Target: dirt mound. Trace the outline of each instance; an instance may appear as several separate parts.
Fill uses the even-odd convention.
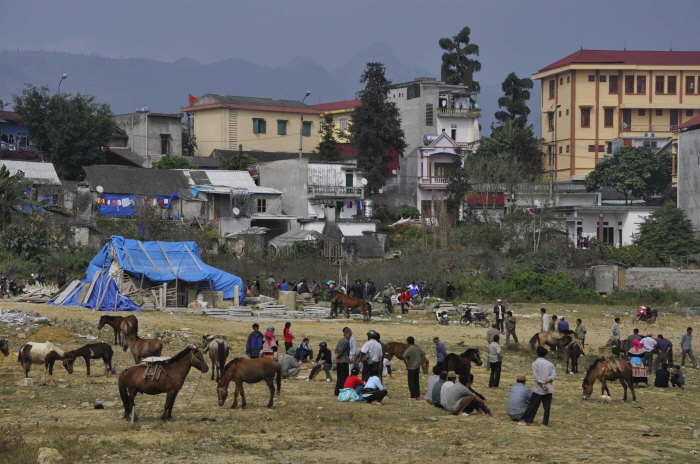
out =
[[[36,333],[31,336],[32,339],[36,341],[44,341],[65,340],[69,340],[73,338],[72,333],[65,329],[56,327],[41,327]]]

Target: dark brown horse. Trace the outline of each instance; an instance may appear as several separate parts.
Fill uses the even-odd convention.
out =
[[[390,362],[395,355],[399,360],[403,360],[406,364],[403,354],[410,345],[408,343],[394,342],[390,342],[386,344],[387,348],[387,358]],[[424,374],[429,374],[429,362],[427,357],[423,357],[421,361],[421,367]]]
[[[583,354],[583,350],[579,342],[575,341],[567,345],[566,351],[567,357],[566,372],[570,373],[578,374],[578,363],[579,359]],[[571,371],[569,368],[569,363],[571,363]]]
[[[119,376],[118,384],[120,396],[125,410],[125,417],[128,421],[132,414],[136,393],[151,395],[166,393],[167,395],[161,420],[172,420],[172,411],[175,400],[192,366],[204,373],[208,372],[208,366],[201,351],[193,345],[188,345],[185,349],[168,360],[162,363],[163,372],[156,381],[152,378],[144,378],[147,366],[143,365],[133,366],[123,371]],[[137,417],[134,412],[132,420],[137,421]]]
[[[203,335],[204,354],[208,353],[212,364],[212,373],[211,380],[215,380],[218,382],[221,378],[221,374],[224,368],[231,349],[225,339],[225,336],[217,335]]]
[[[102,359],[105,367],[105,376],[112,371],[112,364],[113,350],[109,343],[103,342],[99,343],[87,344],[75,350],[65,352],[63,359],[63,364],[68,373],[73,374],[74,370],[74,363],[77,357],[81,357],[85,360],[88,377],[90,374],[90,359]]]
[[[105,315],[100,318],[98,326],[98,330],[102,329],[106,324],[113,328],[114,332],[114,344],[116,345],[122,342],[122,334],[125,335],[129,334],[138,335],[138,321],[136,317],[132,315],[124,317],[120,316],[113,316]]]
[[[264,380],[268,385],[270,392],[270,398],[267,407],[272,408],[275,389],[273,380],[277,375],[277,394],[279,398],[281,390],[281,380],[282,376],[280,364],[272,358],[267,357],[252,359],[236,358],[231,361],[225,366],[223,375],[218,384],[218,402],[219,406],[223,406],[226,400],[228,393],[228,386],[231,381],[235,382],[234,400],[231,409],[236,408],[238,399],[239,392],[240,392],[242,403],[242,408],[246,408],[246,402],[243,383],[256,383]]]
[[[584,377],[583,384],[583,399],[588,400],[592,393],[594,384],[597,378],[602,384],[601,395],[607,392],[607,396],[611,396],[607,384],[607,380],[619,380],[624,390],[623,402],[627,400],[627,388],[630,388],[634,402],[636,402],[636,397],[632,380],[632,369],[629,361],[622,359],[617,359],[597,358],[588,369]],[[610,367],[612,362],[617,362],[617,366]]]
[[[163,348],[163,345],[161,341],[157,339],[142,339],[137,336],[138,335],[128,334],[123,337],[123,351],[130,350],[136,364],[140,363],[142,359],[152,356],[160,356]]]
[[[9,348],[8,341],[6,340],[0,340],[0,350],[5,356],[9,356]]]
[[[338,304],[339,302],[343,304],[345,311],[345,317],[349,319],[349,312],[350,308],[358,308],[362,311],[364,323],[370,321],[372,309],[371,304],[363,299],[351,297],[340,292],[336,292],[331,298],[331,318],[335,314],[337,317],[338,309]]]
[[[550,332],[542,331],[535,334],[529,341],[530,348],[534,351],[539,346],[546,346],[550,348],[550,351],[556,352],[559,357],[560,350],[565,349],[574,338],[570,335],[564,335],[558,338],[557,338]]]
[[[480,358],[479,348],[471,348],[459,355],[455,353],[451,353],[446,356],[445,361],[446,371],[454,371],[458,376],[469,374],[471,369],[471,363],[474,362],[476,366],[481,366],[482,362]]]
[[[18,355],[18,361],[22,366],[24,370],[24,376],[28,378],[28,373],[32,364],[43,364],[45,368],[45,374],[44,381],[46,382],[47,373],[50,384],[52,381],[53,368],[55,361],[63,359],[64,351],[50,342],[43,343],[29,342],[20,347]]]

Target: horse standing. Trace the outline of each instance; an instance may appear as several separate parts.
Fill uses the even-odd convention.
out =
[[[4,340],[0,340],[0,350],[5,356],[9,356],[9,348],[8,341],[3,339]]]
[[[619,380],[624,390],[623,402],[627,400],[627,388],[630,388],[634,402],[636,402],[636,396],[632,380],[632,368],[629,361],[621,359],[614,359],[618,366],[611,369],[610,364],[614,360],[603,358],[597,358],[588,369],[584,377],[583,384],[583,399],[587,401],[592,393],[594,384],[597,378],[602,384],[601,395],[607,392],[607,396],[611,396],[610,392],[607,386],[607,380]]]
[[[128,420],[133,411],[136,393],[151,395],[166,393],[167,395],[162,416],[162,421],[172,420],[172,410],[177,396],[182,387],[191,367],[199,370],[203,373],[207,373],[209,368],[201,351],[193,345],[187,345],[182,351],[161,364],[164,372],[157,379],[145,378],[147,366],[143,365],[132,366],[121,373],[118,380],[119,392],[125,411],[124,417]],[[138,420],[134,411],[133,416],[134,421]]]
[[[399,360],[402,360],[407,364],[403,356],[403,354],[410,345],[408,343],[394,342],[390,342],[386,344],[387,348],[387,358],[390,362],[395,355]],[[424,374],[429,374],[429,362],[427,357],[423,357],[421,361],[421,367]]]
[[[142,339],[137,336],[138,335],[128,334],[123,337],[123,352],[130,350],[136,364],[140,363],[142,359],[152,356],[160,356],[163,348],[163,345],[161,341],[157,339]]]
[[[18,361],[22,366],[24,370],[24,376],[28,378],[28,373],[32,364],[43,364],[45,368],[45,375],[44,380],[46,383],[47,371],[49,378],[49,383],[52,382],[53,367],[56,360],[62,360],[65,352],[51,342],[40,343],[36,342],[28,342],[20,347],[18,355]]]
[[[69,374],[73,374],[74,370],[74,363],[77,357],[81,357],[85,360],[87,371],[87,375],[90,376],[90,359],[102,359],[105,367],[105,376],[112,371],[112,365],[113,349],[108,343],[104,342],[99,343],[87,344],[75,350],[65,352],[63,359],[64,368],[68,371]]]
[[[219,406],[223,406],[226,400],[228,393],[228,386],[231,381],[235,382],[234,400],[231,407],[233,410],[237,406],[239,391],[242,402],[242,408],[246,408],[246,402],[243,383],[256,383],[264,380],[268,385],[270,392],[270,398],[267,407],[272,408],[275,389],[273,381],[276,375],[277,385],[277,394],[279,398],[281,390],[281,380],[282,376],[280,363],[268,357],[252,359],[236,358],[231,361],[225,366],[224,371],[217,388]]]
[[[102,329],[106,324],[113,328],[114,332],[114,345],[122,343],[122,335],[127,335],[129,334],[138,335],[138,319],[132,315],[124,317],[120,316],[113,316],[105,315],[100,318],[98,326],[98,330]]]
[[[578,362],[579,358],[583,355],[583,351],[581,346],[579,342],[574,341],[568,345],[566,349],[567,357],[566,372],[578,374]],[[569,370],[569,363],[571,363],[571,370]]]
[[[218,335],[203,335],[204,354],[208,353],[212,364],[212,373],[211,380],[215,380],[215,376],[217,383],[221,378],[221,373],[223,370],[230,352],[230,348],[224,337],[226,336]]]
[[[552,352],[556,352],[558,357],[560,354],[559,350],[563,350],[570,344],[573,339],[572,335],[564,335],[556,339],[551,332],[542,331],[535,334],[529,341],[530,348],[534,351],[538,345],[539,346],[548,346]],[[534,343],[538,342],[536,347]]]
[[[331,298],[331,315],[337,314],[337,308],[338,302],[342,303],[345,309],[345,317],[349,319],[349,308],[358,308],[362,311],[364,323],[371,320],[372,310],[371,304],[363,299],[351,297],[340,292],[336,292]]]
[[[471,348],[459,355],[455,353],[451,353],[446,356],[445,361],[446,371],[454,371],[458,376],[469,374],[471,369],[471,363],[474,362],[476,366],[481,366],[482,364],[478,348]]]

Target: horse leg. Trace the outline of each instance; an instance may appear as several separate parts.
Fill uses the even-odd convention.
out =
[[[135,400],[137,393],[136,387],[134,386],[128,390],[129,404],[130,408],[129,413],[133,418],[134,423],[135,422],[139,421],[137,414],[135,412]]]
[[[233,403],[231,407],[231,409],[235,409],[237,407],[239,392],[243,391],[242,390],[242,382],[240,382],[236,380],[235,383],[234,398]]]
[[[90,360],[89,356],[84,358],[86,363],[87,375],[88,376],[90,376]]]
[[[270,392],[270,398],[267,406],[268,408],[272,408],[275,389],[273,381],[274,377],[267,380],[266,381],[268,385]]]
[[[161,418],[164,421],[168,421],[172,420],[172,411],[176,397],[177,397],[179,390],[173,389],[168,392],[167,395],[165,404],[163,414]]]
[[[623,397],[622,401],[625,402],[627,401],[627,383],[626,379],[622,378],[620,380],[620,384],[622,385],[623,389]]]
[[[242,409],[245,409],[246,407],[246,402],[244,389],[243,385],[243,381],[241,381],[240,384],[240,389],[241,401]]]

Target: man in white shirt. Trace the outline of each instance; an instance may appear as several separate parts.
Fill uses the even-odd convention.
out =
[[[549,331],[549,317],[546,313],[546,309],[544,308],[540,308],[541,314],[541,328],[540,330],[544,332]]]
[[[616,340],[620,340],[620,333],[619,326],[620,318],[615,318],[614,322],[611,328],[612,334],[612,339]]]
[[[355,360],[357,349],[356,350],[357,344],[356,340],[354,336],[351,336],[349,339],[350,350],[349,353],[350,362],[349,363],[352,367],[352,365],[357,365],[355,364]],[[343,328],[344,333],[346,329],[352,332],[348,327]]]
[[[555,368],[553,364],[545,359],[547,352],[546,348],[541,346],[536,349],[538,357],[532,364],[532,372],[534,379],[534,383],[530,400],[526,411],[518,425],[528,425],[532,423],[538,411],[541,402],[544,408],[544,415],[542,425],[547,427],[548,423],[551,403],[554,390],[553,383],[556,377]]]
[[[643,361],[645,365],[648,372],[652,372],[653,362],[653,352],[657,345],[657,341],[653,337],[652,331],[648,331],[645,338],[642,341],[643,351],[644,349]]]
[[[447,375],[447,379],[444,383],[441,388],[440,395],[440,404],[444,406],[446,404],[448,395],[451,388],[454,387],[456,380],[456,375],[455,371],[449,371]]]
[[[439,382],[440,367],[436,365],[433,368],[433,375],[427,378],[427,382],[428,388],[424,398],[429,404],[433,405],[432,395],[432,391],[435,384],[438,380]]]
[[[368,340],[363,346],[360,351],[367,354],[367,359],[364,363],[362,370],[362,380],[366,382],[369,379],[371,370],[374,366],[379,373],[382,360],[382,348],[379,342],[376,340],[377,336],[377,331],[371,330],[367,332]]]

